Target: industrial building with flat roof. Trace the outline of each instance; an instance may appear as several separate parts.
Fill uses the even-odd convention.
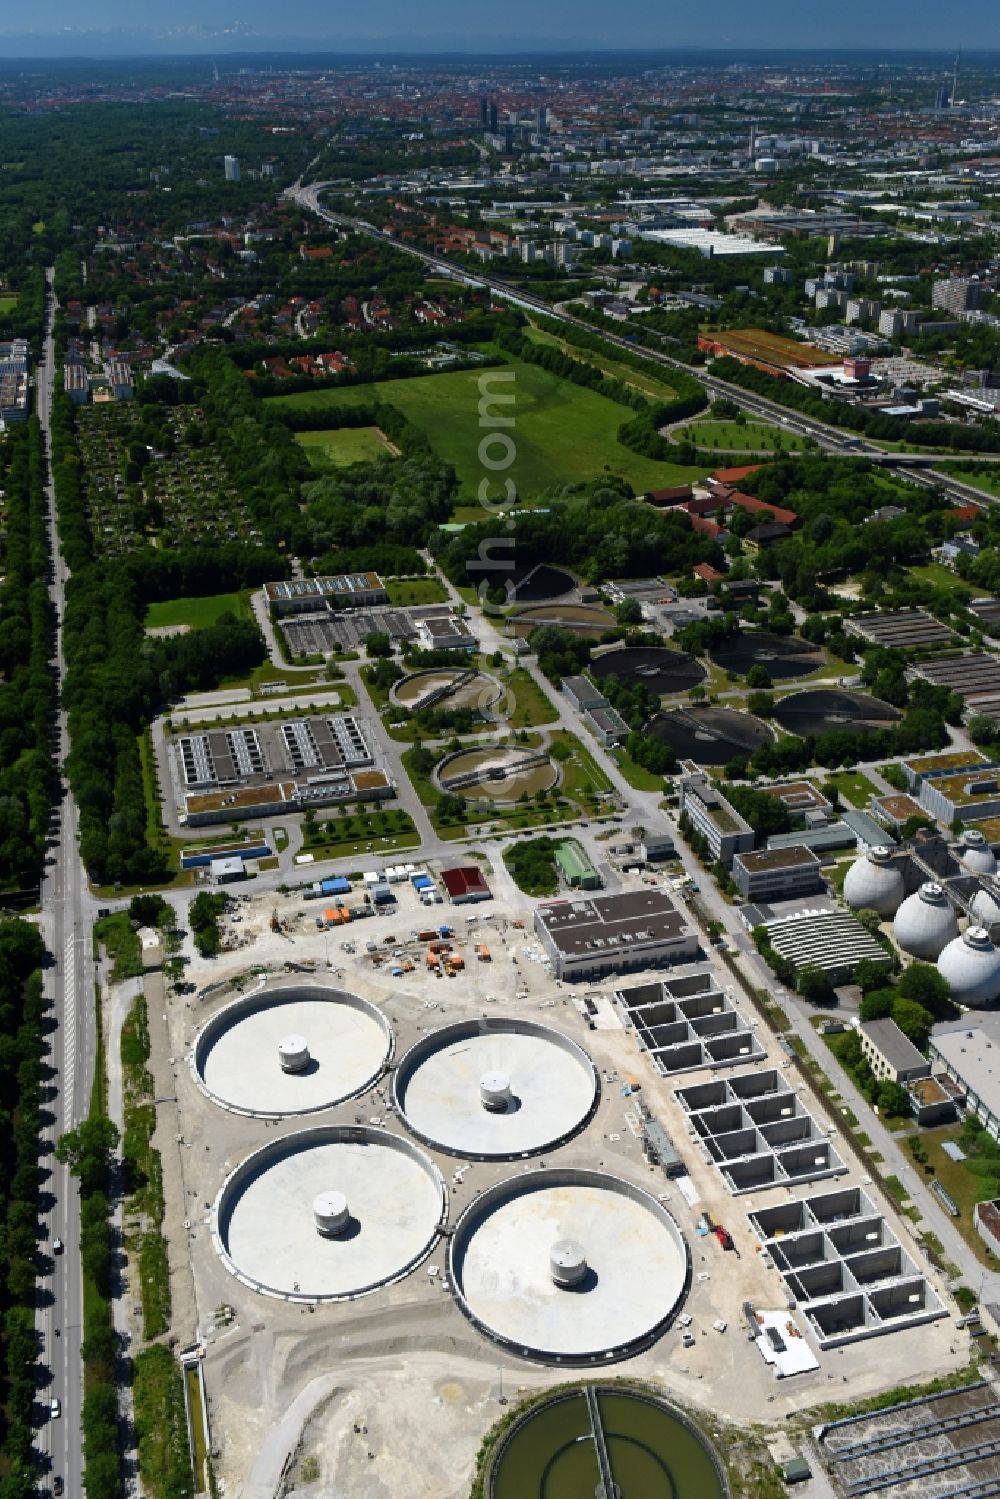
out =
[[[0,343],[0,420],[7,424],[23,421],[27,419],[29,395],[29,345],[26,339],[15,339],[9,342]]]
[[[388,603],[388,596],[380,577],[375,572],[366,572],[310,578],[282,580],[265,584],[265,596],[269,606],[277,616],[320,611],[325,608],[371,607]]]
[[[173,742],[179,796],[189,825],[198,825],[296,811],[353,800],[373,800],[392,796],[395,788],[384,771],[375,767],[375,755],[365,726],[350,714],[284,719],[274,723],[208,730],[178,735]]]
[[[749,825],[722,795],[707,777],[701,774],[684,775],[680,782],[680,807],[682,815],[686,814],[693,827],[706,842],[712,859],[729,865],[737,853],[752,850],[754,843],[754,834]]]
[[[958,1086],[964,1096],[964,1106],[995,1139],[1000,1140],[1000,1011],[982,1011],[935,1025],[931,1033],[928,1050],[932,1063]]]
[[[953,643],[959,640],[956,632],[942,624],[927,611],[919,608],[904,608],[899,610],[866,612],[846,617],[845,631],[883,647],[902,649],[924,646]]]
[[[649,888],[578,901],[547,904],[535,909],[534,928],[558,979],[595,979],[605,974],[629,972],[694,959],[699,955],[698,936],[665,893]]]
[[[788,917],[781,917],[767,923],[768,944],[790,965],[795,977],[805,968],[817,968],[835,984],[852,980],[859,962],[865,959],[891,968],[893,959],[883,946],[848,912],[819,910],[801,912]]]
[[[815,893],[823,888],[819,858],[810,848],[799,845],[785,848],[743,852],[736,855],[732,865],[732,880],[745,900],[771,900]]]
[[[858,1023],[858,1031],[862,1053],[876,1078],[903,1084],[928,1076],[930,1072],[930,1063],[891,1017]]]

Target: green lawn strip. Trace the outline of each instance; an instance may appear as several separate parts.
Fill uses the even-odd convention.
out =
[[[224,613],[231,613],[240,618],[250,618],[251,614],[248,591],[218,594],[205,597],[184,597],[152,603],[148,606],[144,623],[147,630],[154,628],[189,626],[193,630],[213,625]]]
[[[979,472],[971,472],[968,467],[959,463],[952,462],[936,465],[940,470],[968,485],[1000,499],[1000,464]]]
[[[195,1492],[188,1441],[182,1370],[169,1349],[159,1344],[144,1350],[135,1357],[133,1389],[139,1467],[146,1493],[153,1499],[176,1499]]]
[[[504,678],[507,691],[507,709],[511,727],[518,729],[542,726],[558,721],[558,711],[548,695],[537,683],[528,671],[521,667],[516,667]]]
[[[618,443],[617,429],[632,416],[629,408],[531,364],[511,359],[504,361],[515,378],[505,384],[496,379],[493,390],[514,393],[512,412],[516,425],[516,458],[503,477],[513,479],[520,494],[528,498],[574,479],[595,478],[606,471],[623,476],[638,492],[703,478],[708,470],[650,460]],[[480,382],[490,371],[460,371],[272,398],[266,403],[275,409],[325,410],[387,401],[424,432],[438,457],[455,467],[467,505],[477,493],[484,471],[479,449],[483,434],[479,418]]]
[[[303,852],[313,854],[316,859],[334,859],[368,851],[364,845],[373,844],[372,852],[384,853],[419,846],[420,838],[408,813],[401,809],[372,812],[348,811],[341,817],[318,818],[312,827],[303,826],[304,835]]]
[[[919,1132],[920,1142],[926,1152],[929,1171],[922,1171],[918,1164],[913,1168],[924,1176],[925,1184],[936,1179],[952,1199],[959,1210],[959,1217],[950,1219],[980,1262],[993,1268],[997,1268],[997,1257],[990,1252],[976,1229],[973,1214],[976,1203],[993,1195],[989,1177],[979,1176],[969,1170],[965,1161],[953,1161],[942,1148],[945,1141],[958,1142],[960,1130],[958,1126],[951,1125],[934,1129],[926,1129]]]
[[[390,605],[397,607],[403,607],[448,602],[448,592],[436,577],[426,578],[404,578],[387,580],[385,585]]]
[[[641,791],[663,791],[663,776],[649,771],[634,761],[621,749],[616,749],[612,753],[621,775],[632,788]]]
[[[579,362],[594,366],[610,377],[628,385],[657,400],[662,401],[673,399],[677,390],[664,380],[659,380],[644,371],[640,371],[593,350],[572,344],[530,323],[524,332],[529,342],[559,348],[562,352]]]
[[[842,799],[848,801],[853,808],[860,809],[866,808],[870,797],[879,795],[878,788],[862,773],[855,771],[839,771],[827,777],[821,789],[825,792],[832,786],[836,788]]]
[[[171,1304],[167,1251],[162,1229],[165,1213],[160,1155],[151,1142],[156,1127],[155,1084],[147,1065],[150,1053],[147,1007],[144,995],[136,997],[121,1033],[124,1117],[122,1152],[130,1191],[127,1210],[129,1217],[137,1220],[127,1233],[129,1246],[138,1259],[145,1337],[150,1340],[168,1330]]]
[[[380,429],[376,426],[355,428],[340,428],[295,433],[296,439],[305,449],[310,462],[318,469],[341,468],[387,456],[391,452]]]
[[[800,452],[804,446],[804,439],[779,427],[749,420],[745,425],[735,422],[707,419],[694,421],[682,428],[675,429],[671,435],[675,442],[687,438],[701,449],[717,448],[723,451],[762,453],[770,457],[780,453]]]

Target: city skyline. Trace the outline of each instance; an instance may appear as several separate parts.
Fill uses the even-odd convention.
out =
[[[87,25],[77,24],[79,12],[63,0],[43,0],[33,8],[31,28],[10,27],[0,32],[0,54],[57,56],[264,50],[390,50],[418,55],[439,51],[476,53],[693,48],[828,49],[832,40],[847,49],[989,50],[1000,47],[1000,15],[991,0],[959,0],[945,12],[925,0],[890,0],[879,8],[848,0],[838,9],[835,39],[826,16],[788,0],[761,0],[751,13],[733,0],[721,0],[699,16],[686,8],[653,6],[646,0],[626,0],[611,12],[594,0],[553,0],[542,10],[522,0],[512,0],[498,20],[484,9],[478,16],[451,0],[429,0],[421,9],[421,28],[414,27],[413,10],[401,0],[379,0],[359,26],[355,10],[305,0],[296,8],[294,21],[277,26],[272,8],[259,0],[244,0],[237,15],[223,4],[196,5],[187,0],[172,6],[168,25],[151,6],[129,4],[124,0],[99,0],[87,10]]]

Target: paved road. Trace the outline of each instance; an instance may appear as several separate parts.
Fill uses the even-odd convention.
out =
[[[43,1359],[51,1370],[51,1383],[39,1390],[40,1400],[60,1399],[62,1417],[44,1421],[37,1441],[47,1473],[64,1477],[66,1499],[82,1499],[81,1409],[82,1399],[82,1287],[79,1253],[79,1205],[76,1184],[51,1153],[59,1136],[84,1118],[88,1112],[95,1057],[94,975],[91,932],[96,910],[78,852],[78,810],[64,780],[60,777],[61,794],[42,884],[40,928],[52,960],[46,975],[46,991],[52,999],[55,1025],[50,1038],[51,1091],[50,1118],[43,1126],[42,1149],[53,1174],[42,1186],[55,1199],[46,1219],[42,1253],[48,1253],[57,1237],[65,1244],[64,1254],[52,1257],[53,1275],[43,1285],[52,1291],[53,1301],[40,1307],[37,1320]],[[49,301],[43,355],[36,377],[36,403],[47,450],[51,458],[51,411],[55,372],[53,272],[48,270]],[[65,674],[62,631],[68,571],[56,545],[55,505],[50,467],[46,479],[53,566],[50,592],[56,616],[57,633],[53,669],[59,686]],[[69,748],[66,718],[61,706],[57,717],[55,751],[60,771]],[[123,1388],[123,1414],[130,1423],[131,1391]]]

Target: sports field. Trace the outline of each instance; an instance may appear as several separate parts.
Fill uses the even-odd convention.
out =
[[[370,462],[377,458],[387,456],[390,451],[380,429],[374,426],[301,432],[296,434],[296,440],[305,448],[310,461],[318,468],[345,467],[361,462]]]
[[[249,604],[246,598],[237,592],[197,598],[183,597],[151,604],[146,608],[145,629],[186,626],[192,629],[202,628],[215,623],[220,616],[228,612],[240,617],[249,616]]]
[[[632,452],[617,441],[617,429],[632,416],[628,408],[532,365],[512,359],[507,365],[515,380],[506,382],[494,378],[501,370],[450,372],[336,390],[314,391],[269,400],[272,406],[314,410],[371,403],[374,397],[395,406],[426,435],[437,455],[455,467],[465,500],[475,499],[482,479],[491,479],[494,493],[502,493],[502,480],[511,477],[523,499],[570,482],[598,477],[605,471],[623,476],[637,492],[688,482],[708,471],[653,461]],[[497,416],[513,415],[513,427],[479,424],[480,381],[496,394],[513,392],[513,406],[497,404],[492,408]],[[515,455],[510,467],[495,471],[484,466],[479,447],[485,438],[484,455],[495,463],[504,458],[505,436],[511,439]]]

